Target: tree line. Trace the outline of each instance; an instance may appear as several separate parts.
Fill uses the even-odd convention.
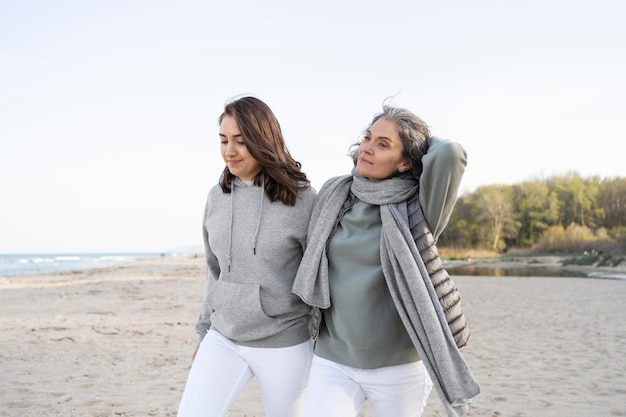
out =
[[[603,178],[597,177],[583,178],[575,172],[545,179],[535,179],[512,185],[493,185],[483,186],[470,193],[459,197],[446,230],[438,242],[439,246],[462,248],[479,248],[501,253],[513,248],[528,248],[544,251],[563,251],[596,250],[600,248],[624,248],[626,244],[626,177]]]

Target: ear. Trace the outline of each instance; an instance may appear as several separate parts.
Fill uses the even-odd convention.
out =
[[[411,169],[412,165],[411,163],[408,159],[404,159],[400,164],[399,167],[399,172],[402,173],[403,173]]]

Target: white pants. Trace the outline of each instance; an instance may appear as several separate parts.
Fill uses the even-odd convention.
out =
[[[191,368],[178,411],[178,417],[223,417],[230,406],[252,378],[257,377],[265,411],[267,417],[300,417],[302,413],[306,386],[313,354],[313,340],[295,346],[283,348],[255,348],[239,346],[212,329],[203,339]]]
[[[432,382],[421,361],[396,366],[392,366],[375,369],[360,369],[342,365],[319,357],[314,355],[309,381],[307,399],[305,405],[304,417],[346,417],[357,416],[367,400],[370,404],[374,417],[417,417],[421,415],[432,387]]]

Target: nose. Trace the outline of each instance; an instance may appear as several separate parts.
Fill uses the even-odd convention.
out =
[[[363,141],[362,143],[361,141],[360,148],[361,152],[368,153],[366,154],[370,154],[372,153],[371,146],[371,141]]]
[[[225,154],[228,155],[234,155],[235,153],[235,147],[233,142],[229,141],[225,144]]]

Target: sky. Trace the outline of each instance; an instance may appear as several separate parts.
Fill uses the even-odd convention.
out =
[[[409,0],[215,1],[108,0],[104,1],[0,1],[0,253],[168,252],[202,248],[201,225],[206,194],[217,182],[225,163],[220,157],[217,120],[228,98],[251,94],[265,101],[278,117],[289,148],[317,189],[330,177],[348,173],[352,164],[346,152],[389,96],[392,105],[407,108],[425,120],[434,135],[460,143],[468,151],[468,163],[460,194],[469,193],[484,185],[511,184],[575,172],[584,177],[626,176],[624,139],[626,135],[626,3],[620,0],[438,1]]]

